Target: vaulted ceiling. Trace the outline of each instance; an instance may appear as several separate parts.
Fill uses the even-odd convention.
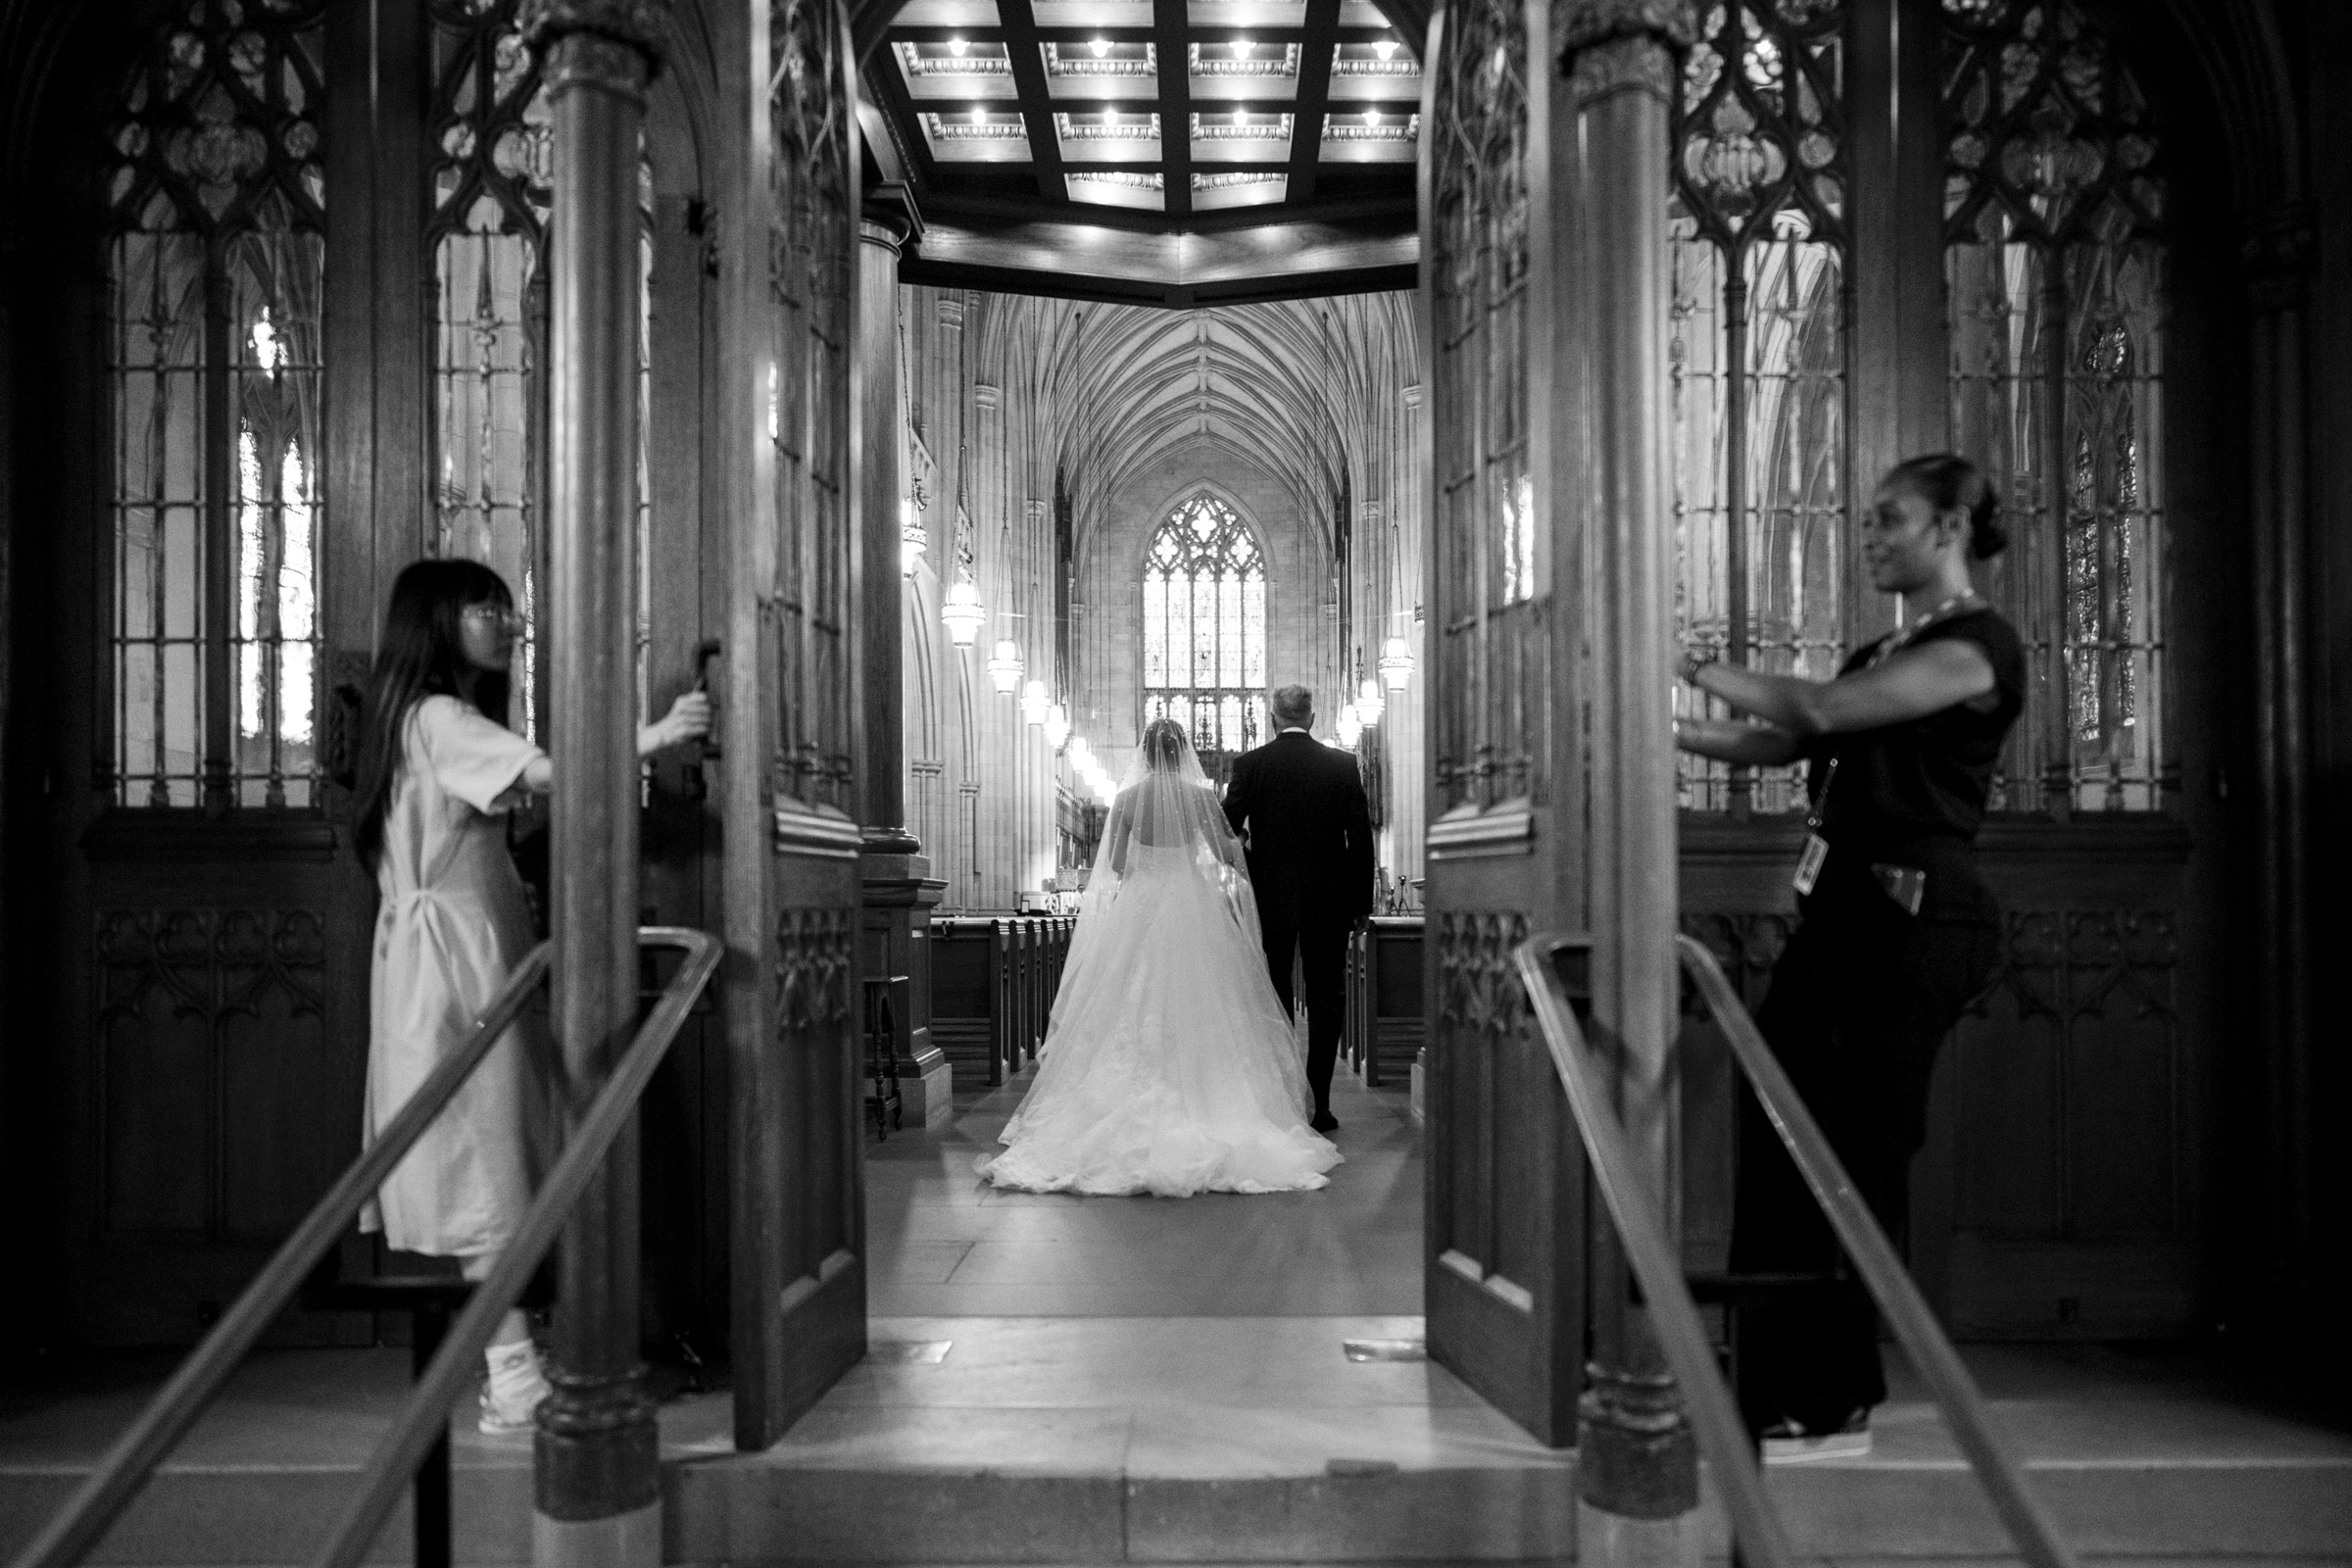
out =
[[[1040,458],[1069,475],[1083,527],[1136,477],[1179,455],[1205,476],[1243,461],[1266,470],[1294,494],[1302,515],[1326,522],[1331,500],[1345,487],[1361,497],[1390,455],[1377,449],[1395,428],[1399,389],[1420,379],[1410,296],[1384,293],[1315,301],[1284,301],[1183,312],[1083,305],[1039,298],[997,300],[987,318],[981,363],[1007,385],[1008,404],[1045,413]]]
[[[1175,305],[1412,285],[1420,77],[1414,43],[1369,0],[908,0],[879,30],[862,68],[870,182],[902,193],[918,220],[901,274],[907,280]]]

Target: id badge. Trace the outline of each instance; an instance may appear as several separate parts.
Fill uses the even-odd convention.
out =
[[[1820,872],[1826,860],[1830,846],[1818,833],[1808,833],[1792,881],[1795,892],[1801,896],[1809,896],[1813,891]]]

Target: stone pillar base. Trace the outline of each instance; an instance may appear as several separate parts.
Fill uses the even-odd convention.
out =
[[[939,1127],[951,1121],[953,1116],[953,1064],[935,1048],[929,1053],[927,1061],[918,1066],[910,1063],[902,1069],[899,1081],[904,1126],[909,1130]]]
[[[1695,1511],[1666,1519],[1636,1519],[1602,1509],[1580,1497],[1576,1509],[1576,1537],[1579,1564],[1587,1568],[1701,1568],[1699,1514]]]

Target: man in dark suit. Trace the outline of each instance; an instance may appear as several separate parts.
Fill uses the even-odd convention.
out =
[[[1305,686],[1290,685],[1273,692],[1270,703],[1276,737],[1234,760],[1223,808],[1236,832],[1244,837],[1271,978],[1287,1011],[1295,1012],[1292,985],[1294,953],[1299,957],[1310,1023],[1306,1074],[1316,1102],[1311,1126],[1320,1133],[1338,1128],[1328,1101],[1344,1020],[1346,948],[1352,926],[1373,908],[1375,856],[1366,798],[1353,756],[1314,739],[1312,698]]]

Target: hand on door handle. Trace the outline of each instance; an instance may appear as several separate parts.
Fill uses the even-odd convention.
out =
[[[721,657],[722,645],[718,639],[707,639],[698,646],[695,657],[697,671],[693,690],[709,694],[712,662]],[[710,724],[701,742],[703,760],[716,760],[720,755],[717,705],[714,698]]]

